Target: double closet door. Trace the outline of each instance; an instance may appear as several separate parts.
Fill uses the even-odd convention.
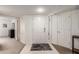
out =
[[[52,35],[51,39],[52,37],[52,43],[62,46],[70,48],[71,44],[70,46],[71,38],[71,19],[70,14],[59,14],[61,15],[57,15],[51,16],[51,25],[52,31],[51,29]]]

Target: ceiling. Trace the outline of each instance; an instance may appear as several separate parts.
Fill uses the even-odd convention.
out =
[[[59,11],[68,10],[69,9],[70,10],[75,8],[77,6],[73,5],[0,5],[0,15],[4,15],[13,16],[17,16],[15,17],[26,15],[32,15],[43,14],[41,15],[53,13]],[[38,8],[44,8],[45,10],[45,12],[41,13],[39,13],[35,10]]]

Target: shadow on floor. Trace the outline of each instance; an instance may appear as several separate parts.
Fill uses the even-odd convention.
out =
[[[55,48],[60,54],[72,54],[72,50],[69,49],[58,45],[52,44]]]

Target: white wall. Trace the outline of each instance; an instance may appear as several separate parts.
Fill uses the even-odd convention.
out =
[[[79,35],[79,10],[77,11],[73,11],[72,14],[72,35]],[[74,41],[75,45],[75,48],[79,49],[79,39],[75,39],[75,43]]]
[[[75,10],[73,11],[63,12],[63,13],[52,15],[54,16],[50,16],[52,17],[51,22],[52,20],[52,37],[51,40],[52,38],[52,43],[60,45],[71,49],[72,45],[72,35],[79,35],[79,10]],[[79,48],[79,40],[76,41],[75,39],[75,47],[78,48]]]
[[[9,35],[9,31],[12,27],[13,29],[12,24],[14,19],[15,21],[15,18],[13,17],[4,16],[0,16],[0,37],[7,37]],[[3,24],[7,24],[7,28],[5,28],[4,29]],[[15,23],[15,22],[14,21],[14,23]]]
[[[25,38],[25,26],[23,18],[20,18],[20,41],[25,44],[26,43]]]
[[[20,41],[25,44],[31,44],[32,42],[32,16],[29,16],[27,15],[20,18]]]

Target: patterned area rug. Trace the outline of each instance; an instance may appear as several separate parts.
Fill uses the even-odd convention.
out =
[[[50,46],[48,45],[50,44],[32,44],[31,51],[43,51],[52,50]]]

